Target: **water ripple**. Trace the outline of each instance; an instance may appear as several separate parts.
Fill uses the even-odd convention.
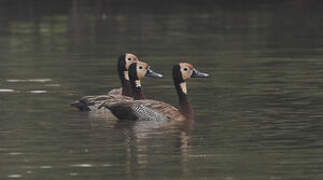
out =
[[[48,78],[37,78],[33,79],[7,79],[7,82],[15,83],[20,82],[36,82],[43,83],[52,81],[52,79]]]
[[[74,167],[93,167],[93,165],[91,164],[74,164],[70,166]]]
[[[17,155],[21,155],[25,153],[17,152],[11,152],[9,153],[8,154],[8,155],[12,155],[13,156]]]
[[[50,169],[54,167],[50,165],[43,165],[39,167],[41,168],[39,169]]]
[[[72,172],[68,174],[71,176],[77,176],[79,174],[75,172]]]
[[[18,174],[12,174],[8,175],[8,178],[22,178],[22,175]]]
[[[44,86],[51,87],[60,87],[62,85],[58,84],[47,84]]]
[[[0,93],[3,92],[15,92],[15,90],[11,89],[0,89]]]
[[[33,90],[29,91],[30,93],[35,94],[40,94],[47,93],[47,91],[45,90]]]

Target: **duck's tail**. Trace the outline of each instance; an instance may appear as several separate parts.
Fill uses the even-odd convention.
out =
[[[83,112],[90,111],[91,111],[91,110],[87,104],[79,100],[78,100],[74,102],[69,105],[78,109]]]
[[[71,104],[72,107],[76,107],[77,108],[81,111],[90,111],[94,108],[101,104],[111,96],[104,95],[100,95],[98,96],[87,96],[83,97],[79,100],[76,101]]]
[[[83,112],[86,111],[91,111],[90,106],[94,106],[95,96],[85,96],[83,97],[79,100],[76,101],[70,104],[72,107],[76,107],[78,109]]]

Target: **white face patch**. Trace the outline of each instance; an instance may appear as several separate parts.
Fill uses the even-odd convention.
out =
[[[180,86],[184,94],[187,94],[187,89],[186,82],[182,82],[181,84],[180,82]]]
[[[125,59],[126,64],[125,65],[126,67],[124,68],[128,69],[132,63],[134,63],[138,62],[138,60],[137,56],[133,55],[135,54],[127,53]]]
[[[130,79],[129,80],[129,75],[128,71],[124,71],[124,78],[129,81]]]
[[[186,63],[181,63],[180,65],[180,69],[183,81],[184,80],[186,80],[190,78],[193,73],[193,70],[192,65],[190,65]]]
[[[141,84],[140,80],[137,80],[135,81],[136,87],[141,87]]]
[[[147,70],[149,66],[147,63],[140,61],[142,62],[138,62],[137,65],[137,70],[136,68],[137,73],[137,76],[139,80],[142,80],[145,76],[147,72]]]

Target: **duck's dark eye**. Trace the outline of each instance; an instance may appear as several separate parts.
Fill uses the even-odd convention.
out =
[[[129,62],[131,59],[132,58],[128,58]]]
[[[139,66],[139,69],[143,69],[143,67],[141,66]]]
[[[187,71],[188,69],[189,68],[184,68],[184,71]]]

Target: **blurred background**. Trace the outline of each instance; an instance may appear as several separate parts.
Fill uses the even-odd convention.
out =
[[[22,178],[27,179],[195,179],[253,180],[264,179],[323,179],[323,157],[322,111],[323,91],[323,23],[322,2],[318,0],[282,0],[278,1],[260,0],[201,0],[197,1],[147,0],[57,0],[53,1],[33,0],[0,0],[0,179]],[[177,105],[177,99],[171,77],[172,64],[183,61],[191,62],[198,70],[211,74],[211,78],[201,80],[193,79],[188,82],[190,98],[196,113],[195,123],[189,128],[179,127],[156,129],[144,123],[120,123],[86,113],[80,113],[68,105],[83,96],[104,94],[111,88],[120,87],[116,69],[117,58],[123,52],[132,52],[149,63],[156,72],[163,73],[166,77],[161,80],[145,80],[143,84],[146,97]]]

